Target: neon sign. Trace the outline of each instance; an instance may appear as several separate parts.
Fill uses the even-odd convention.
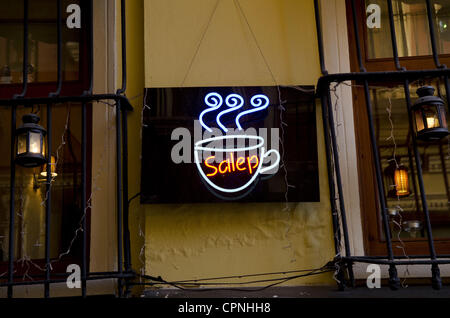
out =
[[[240,122],[243,116],[266,109],[269,104],[269,99],[267,96],[260,94],[255,95],[250,99],[250,103],[253,108],[238,113],[234,121],[240,134],[232,134],[228,128],[224,126],[221,120],[223,115],[240,110],[244,105],[244,101],[243,97],[237,94],[230,94],[225,99],[225,103],[228,108],[219,112],[215,118],[218,126],[226,135],[209,138],[201,140],[195,143],[194,148],[194,157],[196,165],[200,175],[206,182],[209,186],[218,191],[226,193],[236,193],[244,190],[256,182],[260,174],[275,174],[280,161],[280,155],[278,151],[274,149],[266,151],[265,146],[265,141],[263,137],[246,134],[242,134],[243,129]],[[222,106],[224,101],[221,95],[215,92],[206,95],[204,100],[208,108],[202,111],[199,116],[199,121],[202,127],[212,133],[212,129],[204,123],[204,116],[208,113],[218,110]],[[210,153],[221,154],[220,158],[226,157],[221,161],[218,155],[207,155],[204,159],[205,153]],[[270,165],[264,165],[264,161],[270,157]],[[233,180],[233,184],[230,187],[229,180]],[[227,146],[222,146],[224,141]],[[275,161],[271,156],[275,156]],[[220,184],[220,181],[226,185]]]
[[[249,175],[253,174],[253,170],[259,165],[259,158],[255,155],[246,158],[244,157],[238,157],[235,162],[234,159],[233,153],[231,153],[230,156],[232,158],[221,161],[217,167],[208,162],[211,160],[215,160],[215,156],[209,156],[204,162],[204,164],[213,171],[205,175],[208,177],[215,176],[219,172],[220,174],[224,174],[233,172],[238,171],[244,171],[248,169]],[[257,163],[253,164],[254,160]]]

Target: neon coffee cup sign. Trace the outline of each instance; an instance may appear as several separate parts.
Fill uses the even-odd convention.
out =
[[[260,175],[272,175],[277,172],[280,159],[280,155],[277,149],[266,150],[266,144],[264,138],[244,130],[241,123],[246,115],[264,110],[269,106],[269,99],[266,95],[258,94],[250,98],[251,108],[240,112],[245,103],[243,97],[237,94],[230,94],[224,99],[216,91],[205,95],[204,102],[208,107],[199,114],[199,121],[202,127],[209,133],[213,132],[209,124],[205,122],[208,113],[219,111],[215,118],[216,125],[226,134],[197,141],[194,145],[194,158],[199,174],[209,187],[219,192],[231,194],[242,192],[258,182]],[[223,122],[223,116],[232,112],[238,112],[234,119],[235,129],[228,129]],[[226,108],[221,110],[224,103]]]

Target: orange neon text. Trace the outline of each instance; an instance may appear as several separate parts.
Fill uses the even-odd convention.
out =
[[[255,155],[248,157],[238,157],[235,161],[233,153],[231,153],[229,158],[220,162],[217,166],[212,164],[216,156],[211,156],[206,159],[204,163],[210,170],[210,172],[206,174],[208,177],[212,177],[218,174],[223,174],[232,173],[238,171],[243,171],[248,170],[249,174],[253,174],[259,165],[259,158]]]

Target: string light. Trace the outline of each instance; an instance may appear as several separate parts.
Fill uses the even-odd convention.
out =
[[[143,258],[145,256],[146,242],[145,234],[142,228],[142,222],[144,218],[140,212],[138,226],[139,227],[138,231],[138,236],[143,242],[139,252],[140,270],[141,275],[145,275],[145,262]],[[141,123],[140,140],[142,146],[143,134],[143,129],[149,126],[144,123],[144,113],[146,109],[149,113],[151,111],[151,107],[147,103],[147,94],[148,90],[144,88],[144,95],[143,106],[141,112]],[[141,193],[139,193],[133,197],[128,201],[128,205],[135,198]],[[140,158],[142,160],[142,150]],[[141,276],[139,276],[140,282],[141,280]]]
[[[63,256],[70,254],[72,248],[78,236],[78,232],[83,232],[83,222],[87,215],[87,210],[92,208],[92,201],[93,195],[98,191],[103,189],[97,186],[97,182],[98,178],[102,175],[105,166],[104,163],[105,155],[107,152],[107,146],[108,142],[104,141],[104,150],[100,153],[100,157],[98,166],[101,168],[97,170],[96,175],[92,179],[92,189],[89,197],[86,201],[86,205],[83,210],[83,213],[78,224],[80,226],[75,230],[73,238],[70,242],[68,247],[65,252],[59,254],[58,258],[51,261],[50,264],[61,260]],[[116,104],[111,104],[104,101],[97,101],[110,106],[116,106]],[[114,127],[109,127],[110,130]]]
[[[341,84],[353,88],[360,88],[365,86],[357,85],[345,82],[337,82],[329,89],[333,93],[336,99],[334,106],[334,108],[336,119],[336,125],[334,128],[338,136],[339,131],[338,127],[343,124],[339,121],[339,115],[337,106],[338,104],[339,96],[337,93],[337,89]],[[397,146],[394,134],[394,127],[391,115],[392,115],[392,107],[391,96],[388,96],[389,107],[386,110],[388,114],[388,118],[391,125],[391,133],[387,140],[392,140],[393,144],[393,158],[388,161],[394,160],[396,167],[400,167],[399,166],[396,160],[396,154]],[[396,245],[397,248],[401,249],[405,258],[410,259],[406,252],[406,246],[400,236],[403,230],[401,224],[395,220],[392,221],[398,228],[397,235],[397,239],[400,245]],[[405,284],[407,276],[409,276],[409,265],[407,264],[405,268],[404,279],[402,282],[402,287],[406,288],[408,286]],[[341,268],[337,262],[335,263],[336,269],[335,274],[333,278],[339,283],[341,282],[337,278],[337,274]],[[340,212],[337,215],[338,228],[341,230],[341,224],[342,224]],[[342,239],[341,244],[338,249],[336,256],[338,259],[341,255],[341,251],[344,249],[342,245]],[[400,212],[404,210],[397,204],[396,208],[399,213],[397,213],[402,221],[402,216]],[[410,84],[413,85],[420,85],[420,80],[416,80]],[[372,89],[379,89],[379,86],[368,86]],[[332,170],[332,179],[335,180],[334,172]],[[334,166],[334,159],[332,155],[332,166]],[[449,139],[449,154],[450,152],[450,137]],[[339,154],[339,146],[337,145],[337,151]],[[397,196],[398,203],[401,197]],[[334,200],[339,201],[338,196]],[[336,231],[335,235],[336,239],[338,234]],[[331,144],[330,147],[334,147]]]
[[[340,204],[337,203],[341,200],[336,192],[334,199],[336,207],[336,212],[333,212],[333,214],[336,218],[336,226],[337,230],[334,235],[335,239],[339,243],[334,259],[338,260],[342,257],[342,253],[345,249],[344,242],[339,236],[343,231],[343,225],[341,217]],[[335,127],[332,128],[336,131],[336,137],[339,136],[339,129],[343,124],[339,118],[339,105],[340,99],[337,90],[341,84],[349,86],[351,85],[344,82],[333,83],[335,84],[330,88],[330,92],[332,92],[335,98],[335,102],[332,110],[336,119],[335,122]],[[339,285],[343,283],[338,277],[340,272],[344,269],[341,268],[340,262],[336,261],[334,262],[335,270],[333,276],[333,278]],[[331,165],[334,166],[335,164],[335,159],[333,155],[333,144],[330,144],[331,149]],[[337,183],[336,177],[333,169],[331,169],[331,173],[333,182]],[[339,156],[340,152],[340,148],[338,144],[336,144],[336,150]],[[330,130],[329,134],[329,138],[332,138]]]
[[[403,218],[401,213],[403,210],[400,205],[400,198],[402,193],[400,193],[397,182],[395,184],[390,186],[396,188],[397,200],[397,204],[395,208],[397,211],[400,220],[398,223],[393,217],[392,222],[398,227],[397,235],[397,239],[401,245],[396,245],[396,247],[402,250],[404,256],[409,260],[409,257],[406,252],[406,246],[400,236],[403,230],[402,223]],[[396,155],[397,145],[395,137],[394,128],[394,123],[392,117],[392,103],[391,98],[392,92],[388,96],[388,107],[385,109],[388,114],[388,118],[390,125],[390,136],[385,140],[391,140],[393,144],[393,157],[388,161],[394,161],[396,168],[396,172],[400,171],[400,167],[396,159]],[[404,278],[401,282],[401,286],[404,288],[408,287],[405,282],[406,282],[407,276],[409,276],[409,264],[405,266]]]

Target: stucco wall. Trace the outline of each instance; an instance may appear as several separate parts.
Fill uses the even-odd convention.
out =
[[[144,55],[128,52],[128,72],[135,75],[129,78],[127,96],[142,93],[144,64],[145,68],[145,87],[269,85],[315,85],[320,72],[319,67],[314,21],[313,1],[278,0],[243,0],[239,1],[257,40],[257,45],[236,3],[230,0],[220,0],[206,32],[207,25],[216,4],[214,0],[140,0],[127,1],[128,44],[129,50],[140,50],[144,39]],[[143,241],[139,234],[140,227],[145,234],[145,274],[163,277],[167,280],[176,280],[316,268],[333,258],[334,253],[321,119],[319,107],[317,113],[320,189],[321,202],[290,204],[290,211],[285,211],[285,203],[259,204],[226,203],[222,204],[140,205],[137,200],[132,203],[131,211],[134,269],[140,268],[139,254]],[[129,117],[130,195],[139,192],[140,152],[140,125],[141,101],[133,103],[136,109]],[[291,281],[285,284],[329,284],[333,282],[330,273]]]

